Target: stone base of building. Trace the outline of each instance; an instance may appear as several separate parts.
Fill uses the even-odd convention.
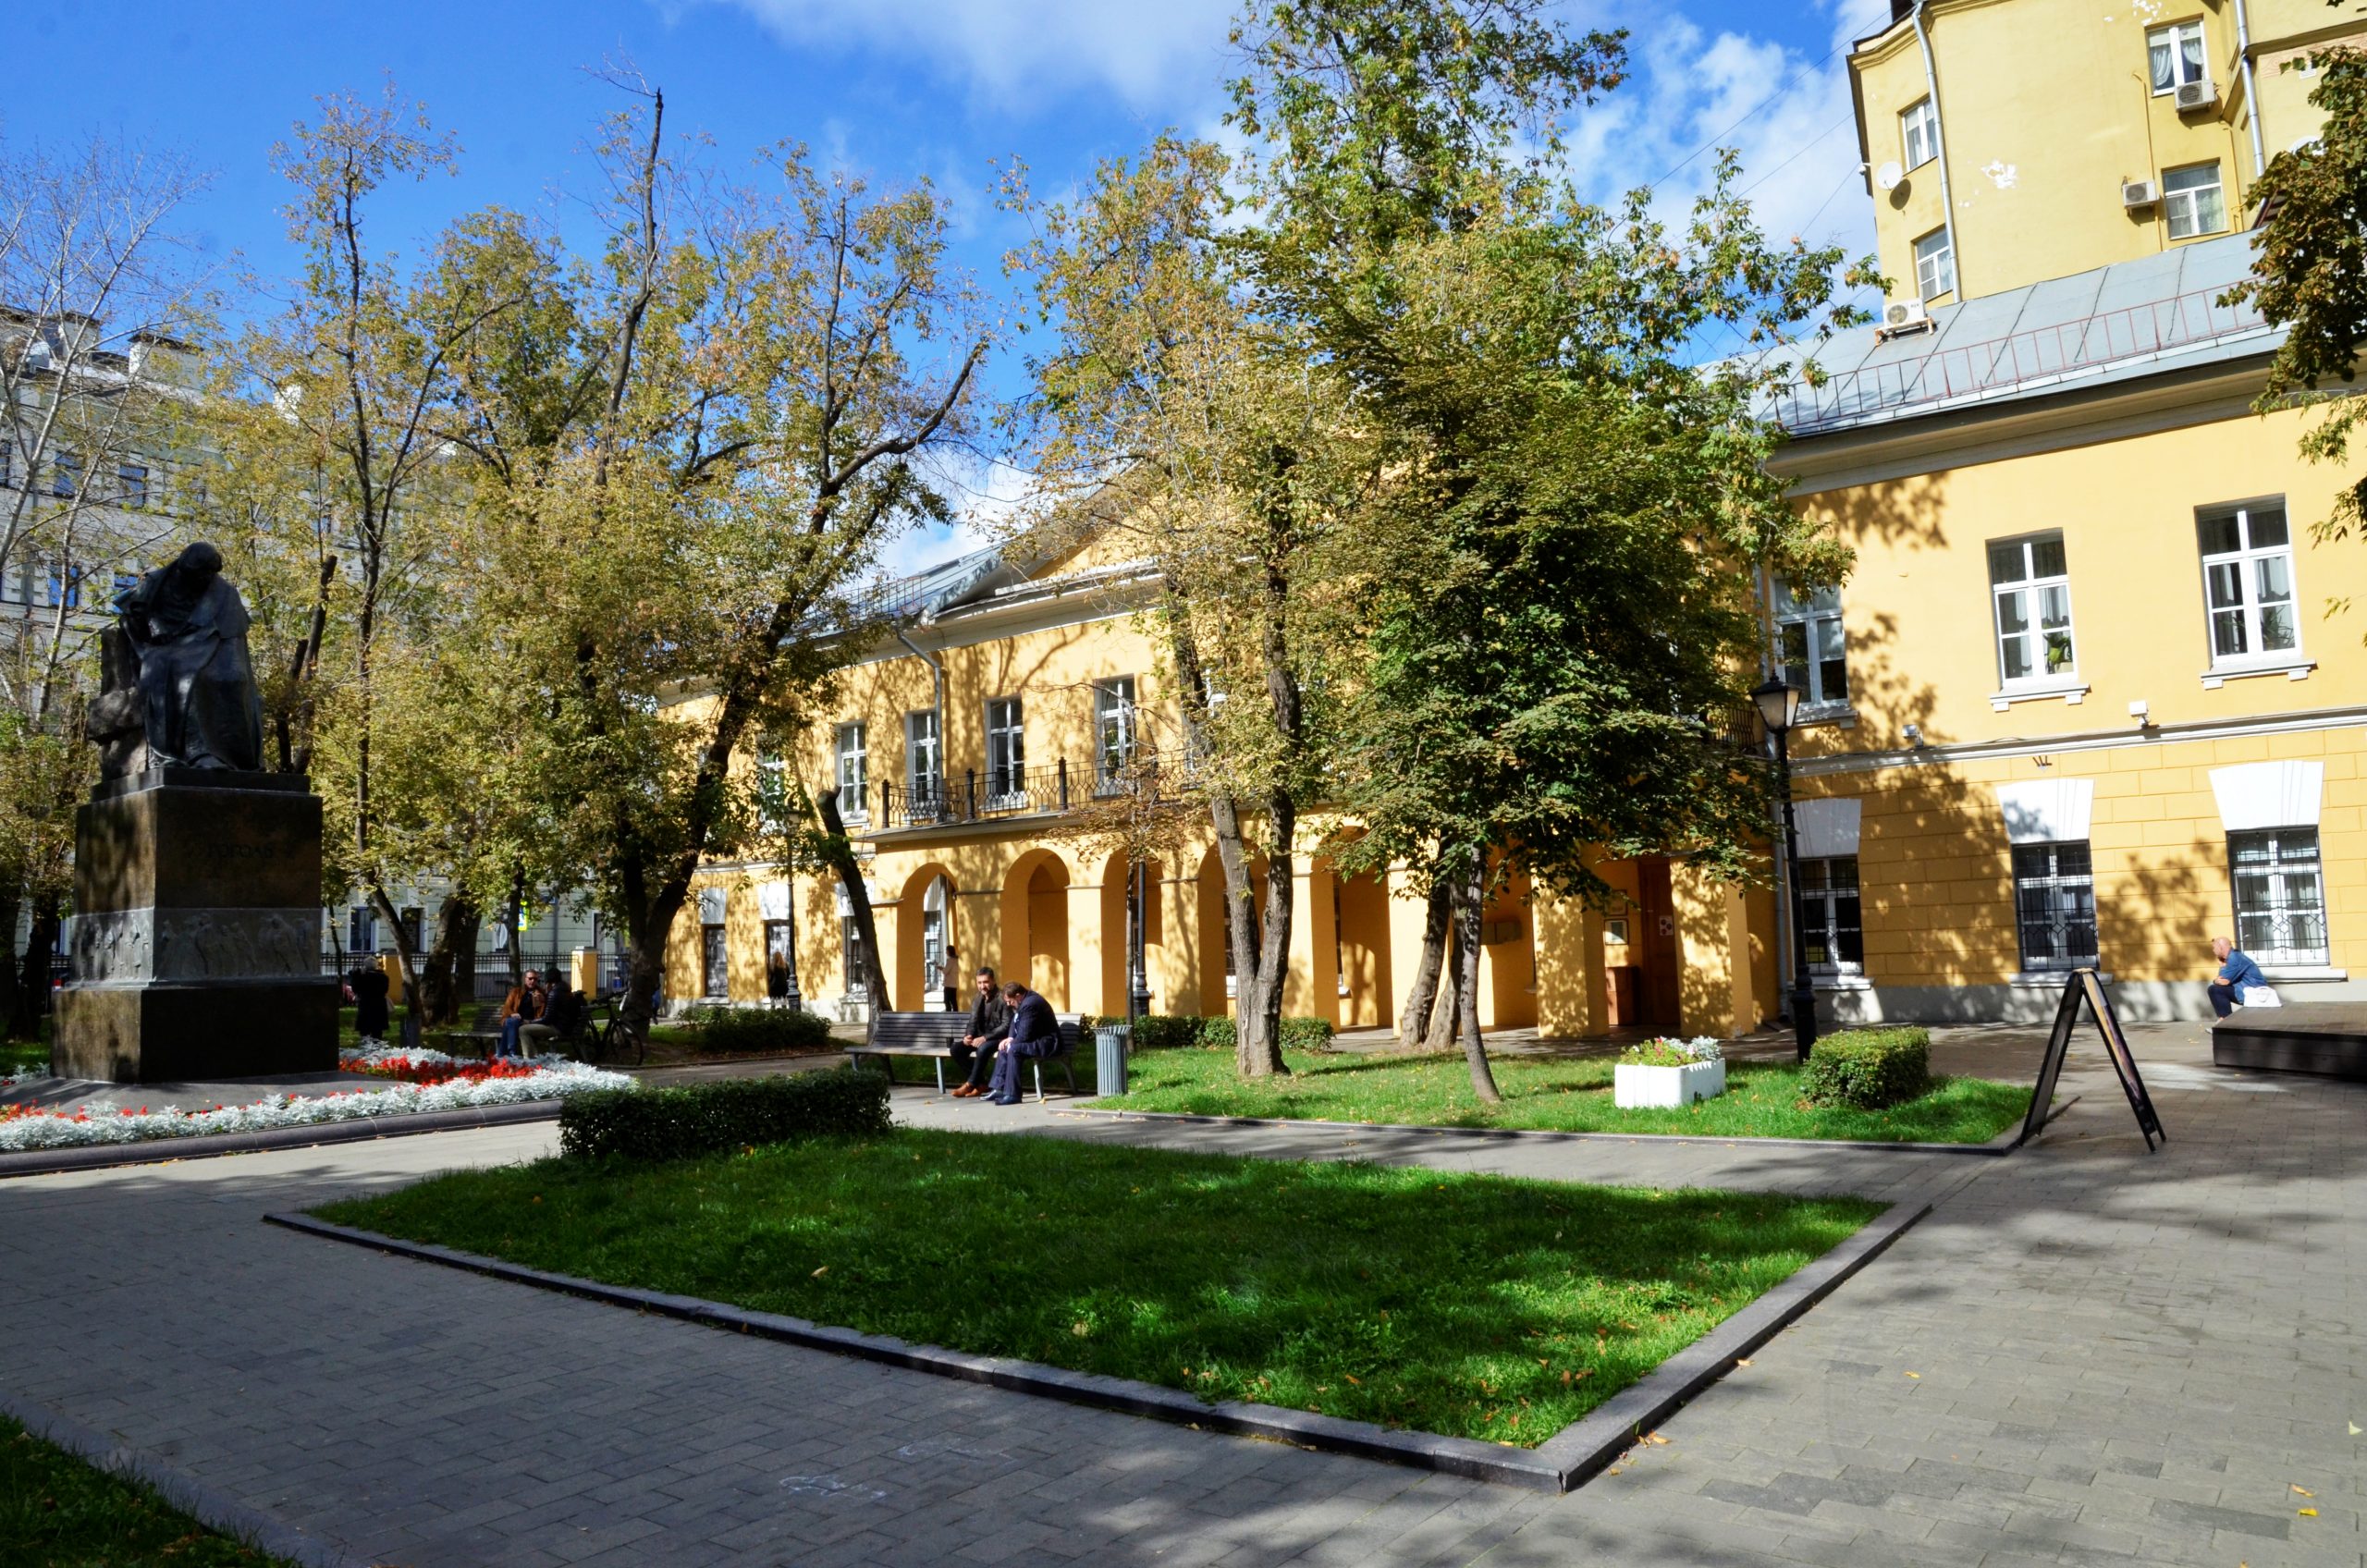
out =
[[[1873,986],[1817,989],[1818,1018],[1828,1025],[1897,1023],[1948,1024],[2006,1023],[2044,1027],[2051,1024],[2062,997],[2062,979],[2051,977],[2044,980],[1954,986]],[[2209,1022],[2214,1016],[2205,981],[2140,981],[2106,975],[2116,1015],[2125,1023]],[[2295,979],[2272,975],[2271,984],[2284,999],[2293,1002],[2367,1001],[2367,983],[2354,978]]]
[[[341,994],[335,980],[318,977],[296,981],[135,983],[67,986],[58,993],[50,1070],[58,1076],[126,1084],[197,1082],[334,1071],[337,1063],[337,1025]]]

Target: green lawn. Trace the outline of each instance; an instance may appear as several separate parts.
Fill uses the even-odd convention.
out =
[[[1613,1064],[1606,1059],[1498,1058],[1491,1065],[1506,1103],[1491,1109],[1478,1101],[1463,1057],[1288,1053],[1291,1076],[1251,1083],[1237,1077],[1230,1052],[1178,1048],[1141,1053],[1130,1061],[1130,1094],[1094,1102],[1100,1107],[1165,1112],[1425,1125],[1732,1136],[1967,1143],[1985,1142],[2021,1120],[2030,1100],[2030,1087],[1968,1078],[1937,1079],[1932,1094],[1878,1112],[1802,1107],[1797,1067],[1730,1063],[1728,1093],[1682,1109],[1621,1110],[1613,1102]]]
[[[582,1276],[737,1304],[928,1343],[1141,1379],[1221,1399],[1246,1399],[1437,1432],[1530,1445],[1551,1436],[1857,1230],[1882,1207],[1858,1200],[1604,1188],[1339,1163],[1266,1161],[991,1135],[905,1131],[855,1144],[823,1140],[656,1167],[563,1161],[453,1173],[408,1189],[318,1209],[332,1220]]]
[[[0,1416],[0,1564],[46,1568],[129,1568],[169,1564],[176,1568],[269,1568],[282,1562],[213,1532],[166,1504],[149,1488],[112,1476],[26,1433],[18,1424]]]

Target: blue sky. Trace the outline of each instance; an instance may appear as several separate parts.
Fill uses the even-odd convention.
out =
[[[386,73],[461,141],[461,175],[392,192],[376,215],[379,248],[411,250],[456,214],[489,202],[531,208],[590,187],[584,141],[617,95],[585,73],[607,56],[626,55],[668,93],[669,121],[711,135],[717,157],[733,162],[784,138],[883,182],[926,176],[960,199],[963,259],[990,276],[1012,236],[987,199],[994,160],[1023,159],[1048,192],[1164,127],[1212,131],[1220,113],[1228,0],[484,0],[343,5],[291,0],[113,0],[106,5],[12,0],[13,71],[0,111],[0,138],[74,143],[92,134],[177,148],[215,177],[187,227],[221,258],[236,253],[266,276],[287,263],[269,149],[325,91],[374,92]],[[1566,7],[1575,24],[1630,28],[1635,74],[1576,128],[1573,167],[1594,196],[1653,181],[1674,201],[1695,190],[1711,159],[1686,156],[1713,139],[1736,146],[1770,230],[1871,248],[1871,212],[1859,184],[1842,46],[1887,17],[1887,0],[1805,0],[1769,6],[1729,0],[1594,0]],[[899,557],[938,556],[963,539],[912,540]],[[983,496],[1009,489],[1013,478],[983,472],[968,476]],[[994,374],[1008,386],[1018,367],[1006,361]]]

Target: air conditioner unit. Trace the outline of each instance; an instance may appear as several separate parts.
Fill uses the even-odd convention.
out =
[[[2125,208],[2132,210],[2157,204],[2160,199],[2158,188],[2154,181],[2148,179],[2124,181],[2121,186],[2121,199]]]
[[[2214,107],[2220,100],[2215,82],[2206,80],[2177,85],[2175,92],[2176,109],[2181,113],[2194,112]]]
[[[1926,303],[1920,298],[1891,301],[1885,306],[1881,336],[1885,337],[1929,329],[1932,325]]]

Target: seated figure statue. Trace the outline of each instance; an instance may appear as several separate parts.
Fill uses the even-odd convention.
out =
[[[262,720],[258,690],[247,641],[250,617],[235,587],[220,576],[222,558],[216,547],[202,542],[190,545],[170,564],[150,570],[116,600],[121,633],[136,658],[137,705],[144,744],[141,766],[255,771],[262,766]]]

